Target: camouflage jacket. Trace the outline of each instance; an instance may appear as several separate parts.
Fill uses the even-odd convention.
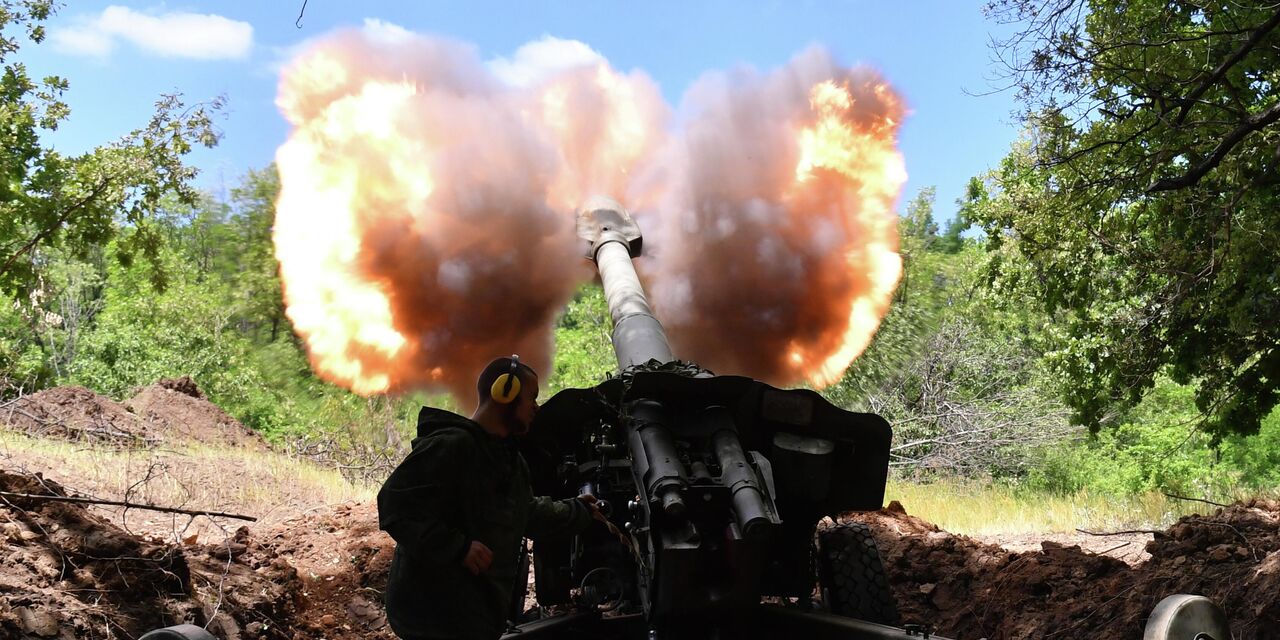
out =
[[[557,501],[532,495],[528,467],[512,441],[495,438],[474,421],[446,411],[423,407],[412,451],[390,476],[378,494],[379,525],[397,542],[385,595],[388,618],[394,632],[402,638],[497,639],[504,630],[519,563],[519,548],[524,538],[574,534],[590,524],[590,511],[576,499]],[[472,541],[480,541],[494,553],[489,571],[474,576],[461,564]]]

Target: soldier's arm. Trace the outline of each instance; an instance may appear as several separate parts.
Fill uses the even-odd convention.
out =
[[[550,537],[575,534],[584,530],[589,526],[592,516],[591,510],[578,498],[556,500],[543,496],[532,498],[526,532],[526,536],[535,540],[540,537]]]
[[[474,456],[474,446],[467,434],[442,434],[427,439],[392,473],[378,494],[378,503],[380,527],[389,533],[403,551],[416,561],[428,564],[442,564],[460,562],[466,556],[471,542],[464,533],[450,523],[452,513],[457,507],[459,485],[464,471]]]

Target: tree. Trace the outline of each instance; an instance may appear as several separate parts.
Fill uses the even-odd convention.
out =
[[[616,368],[616,359],[612,346],[610,312],[601,287],[591,284],[580,287],[558,320],[555,332],[555,347],[554,368],[549,378],[548,387],[549,393],[564,388],[594,386],[604,381]]]
[[[24,295],[32,289],[46,249],[61,246],[76,255],[100,246],[115,236],[121,222],[134,230],[120,242],[118,256],[127,263],[140,253],[156,268],[160,239],[149,223],[165,193],[174,193],[189,203],[197,196],[189,183],[196,171],[181,160],[196,143],[212,146],[218,139],[210,115],[222,106],[220,101],[188,107],[177,94],[162,96],[150,121],[124,138],[71,158],[43,146],[40,133],[54,130],[70,113],[61,97],[68,87],[67,81],[54,75],[35,83],[22,63],[13,59],[25,39],[36,45],[45,38],[42,22],[52,13],[52,0],[0,0],[0,64],[4,65],[0,85],[0,255],[0,291]],[[152,279],[162,285],[163,271],[153,267]]]
[[[999,477],[1020,477],[1038,462],[1037,447],[1060,444],[1071,432],[1060,404],[1041,392],[1035,381],[1036,365],[1033,352],[1007,338],[998,330],[957,315],[948,318],[929,337],[924,349],[893,374],[878,392],[868,396],[868,408],[888,419],[895,429],[890,465],[929,471],[941,471],[973,476],[989,474]]]
[[[933,217],[933,212],[936,190],[936,186],[929,186],[921,189],[913,199],[908,203],[905,216],[902,221],[902,234],[920,240],[924,248],[928,248],[937,235],[938,227]]]
[[[972,208],[986,197],[985,185],[982,180],[976,177],[967,182],[965,195],[956,200],[957,208],[956,214],[948,224],[944,233],[940,236],[937,249],[942,252],[954,254],[962,250],[966,244],[962,234],[972,227]]]
[[[116,397],[127,396],[133,389],[166,377],[190,375],[214,401],[231,410],[241,409],[263,380],[256,370],[246,364],[251,350],[247,339],[234,330],[237,310],[229,282],[201,278],[196,265],[179,253],[179,246],[164,246],[158,257],[170,279],[164,291],[156,291],[149,281],[149,269],[138,263],[126,267],[117,261],[108,262],[108,274],[102,295],[102,306],[90,330],[81,338],[77,358],[71,363],[68,380]],[[115,241],[107,246],[108,255],[115,251]]]
[[[996,253],[997,285],[1042,303],[1057,320],[1061,348],[1048,356],[1066,384],[1064,394],[1080,422],[1095,429],[1138,401],[1162,372],[1196,387],[1196,403],[1210,434],[1253,433],[1280,398],[1280,209],[1277,205],[1280,132],[1280,7],[1270,1],[1211,4],[1189,0],[997,0],[988,7],[996,19],[1018,25],[1018,34],[996,48],[1022,104],[1030,135],[1005,160],[992,179],[992,192],[970,211]]]
[[[237,290],[244,296],[246,312],[242,320],[242,331],[257,333],[261,327],[267,330],[266,342],[274,342],[283,333],[288,334],[278,263],[275,257],[271,234],[275,215],[275,203],[280,188],[278,172],[273,165],[261,170],[250,170],[231,194],[233,214],[231,221],[237,248],[238,272],[235,276]]]

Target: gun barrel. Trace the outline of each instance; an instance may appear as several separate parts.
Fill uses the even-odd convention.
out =
[[[589,256],[597,265],[613,322],[612,342],[620,369],[654,360],[663,363],[675,360],[663,327],[652,312],[631,259],[640,255],[641,239],[639,228],[626,210],[615,201],[601,196],[589,200],[578,212],[578,235],[591,243]]]

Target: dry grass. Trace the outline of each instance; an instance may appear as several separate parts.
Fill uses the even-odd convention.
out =
[[[272,524],[339,502],[373,502],[378,483],[354,484],[335,469],[323,468],[309,461],[274,452],[193,445],[159,449],[124,449],[38,438],[0,430],[0,467],[11,471],[40,472],[78,495],[156,505],[242,514],[259,518],[259,526]],[[1174,499],[1156,492],[1121,499],[1084,492],[1067,496],[1035,494],[996,484],[958,480],[917,483],[891,479],[885,500],[899,500],[908,512],[952,532],[970,535],[1070,532],[1078,528],[1101,530],[1162,528],[1185,514],[1211,512],[1211,505]],[[157,512],[103,508],[103,512],[128,526],[148,531],[173,529],[177,518]],[[199,531],[239,526],[238,521],[224,520],[217,523],[196,524]],[[186,521],[183,532],[193,526]]]
[[[886,491],[886,501],[899,500],[909,514],[925,519],[948,531],[968,535],[1071,532],[1078,528],[1099,531],[1166,527],[1183,515],[1211,513],[1216,507],[1198,502],[1174,499],[1156,491],[1122,498],[1084,492],[1063,496],[1033,493],[995,484],[957,480],[946,480],[922,484],[892,479]],[[1233,499],[1245,499],[1250,496],[1240,495]]]
[[[197,445],[148,449],[124,449],[54,440],[32,438],[18,433],[0,431],[0,466],[10,471],[39,472],[77,495],[162,506],[233,513],[256,517],[261,525],[269,525],[327,505],[351,501],[366,502],[373,500],[377,487],[352,485],[337,470],[321,468],[307,461],[268,451],[218,448]],[[141,510],[103,509],[117,521],[145,531],[167,531],[186,517]],[[197,523],[197,533],[210,528],[238,527],[243,522],[219,519],[218,523]],[[192,523],[186,521],[182,531],[187,531]]]

